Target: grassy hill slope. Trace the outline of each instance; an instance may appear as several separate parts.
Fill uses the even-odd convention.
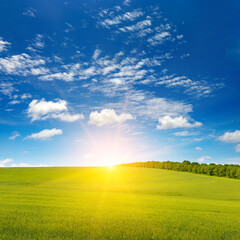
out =
[[[0,168],[0,239],[34,240],[59,239],[177,239],[215,239],[240,239],[240,181],[232,179],[213,177],[165,170],[155,169],[116,167],[112,169],[104,168]]]

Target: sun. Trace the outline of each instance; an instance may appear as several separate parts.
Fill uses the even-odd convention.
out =
[[[123,139],[117,138],[112,138],[102,137],[101,140],[97,139],[94,143],[94,144],[89,145],[87,149],[87,153],[85,154],[84,159],[87,163],[96,166],[104,166],[109,168],[110,169],[114,168],[114,166],[123,163],[129,162],[133,157],[132,149],[130,145],[125,141]]]
[[[111,163],[110,163],[106,166],[110,169],[113,169],[115,165]]]

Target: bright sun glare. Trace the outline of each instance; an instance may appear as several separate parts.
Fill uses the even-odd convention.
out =
[[[84,156],[84,160],[89,163],[96,166],[106,166],[113,169],[114,165],[115,165],[128,162],[132,160],[133,156],[133,153],[129,143],[120,138],[105,138],[107,137],[103,138],[99,141],[95,141],[87,148],[88,150],[86,154]]]

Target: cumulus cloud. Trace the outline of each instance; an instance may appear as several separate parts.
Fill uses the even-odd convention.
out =
[[[51,101],[45,101],[45,99],[38,100],[34,99],[29,105],[28,111],[28,116],[30,117],[32,121],[39,120],[43,120],[51,118],[58,119],[62,121],[69,122],[73,122],[84,118],[85,117],[81,114],[70,114],[68,111],[67,103],[65,100]]]
[[[198,158],[198,162],[203,163],[201,162],[205,162],[206,158],[207,159],[213,158],[210,156],[200,156],[202,157]]]
[[[32,101],[29,105],[28,111],[28,115],[32,118],[33,122],[35,120],[42,119],[40,118],[50,113],[59,113],[67,110],[67,102],[64,100],[60,100],[55,102],[51,101],[46,101],[43,99],[41,100],[32,100]]]
[[[240,130],[237,130],[233,132],[225,132],[222,136],[221,135],[218,139],[225,142],[235,143],[240,142]]]
[[[202,150],[202,148],[198,146],[195,148],[195,150],[200,151]]]
[[[58,129],[55,128],[51,129],[46,129],[41,131],[37,133],[34,133],[26,137],[25,139],[43,140],[45,140],[49,139],[54,136],[57,135],[61,135],[63,133],[61,129]]]
[[[183,128],[187,128],[198,127],[202,126],[202,123],[196,121],[192,123],[189,122],[188,119],[181,116],[177,117],[165,116],[161,118],[159,118],[159,125],[157,125],[157,129],[162,130],[168,129]]]
[[[2,52],[8,49],[6,48],[10,45],[12,44],[6,41],[2,41],[4,40],[0,37],[0,52]]]
[[[120,123],[125,121],[134,119],[134,117],[130,114],[123,113],[118,115],[116,113],[113,109],[104,109],[100,112],[95,111],[90,113],[89,119],[89,123],[92,124],[99,126],[102,126],[108,124],[116,123]]]

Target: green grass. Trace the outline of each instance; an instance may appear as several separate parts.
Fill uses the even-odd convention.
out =
[[[156,169],[130,168],[116,167],[111,170],[107,168],[0,168],[0,240],[16,240],[27,239],[32,240],[69,239],[112,239],[116,240],[129,239],[191,239],[195,240],[214,239],[240,239],[240,181],[231,179],[214,177]]]

